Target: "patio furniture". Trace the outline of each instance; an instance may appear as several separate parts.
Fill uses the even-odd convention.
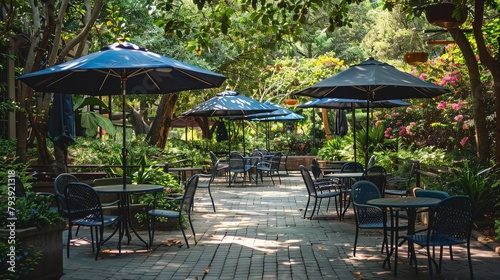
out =
[[[436,266],[437,274],[441,273],[442,265],[442,260],[443,246],[450,246],[462,244],[466,244],[470,276],[470,279],[474,279],[470,249],[470,241],[473,222],[474,205],[473,201],[470,197],[462,196],[454,196],[442,200],[431,212],[427,234],[421,235],[411,235],[401,236],[400,238],[409,242],[408,246],[413,260],[415,264],[416,273],[418,274],[418,268],[416,264],[416,259],[415,244],[425,248],[427,252],[428,264],[429,272],[431,279],[434,279],[433,266],[433,262]],[[430,248],[436,246],[440,246],[439,262],[436,262],[434,254],[431,255]],[[396,247],[396,260],[398,255],[398,251]]]
[[[177,211],[173,210],[169,210],[156,208],[156,202],[158,198],[155,198],[150,204],[148,212],[148,221],[149,243],[151,247],[154,238],[157,218],[178,219],[180,228],[187,246],[189,249],[189,245],[187,237],[185,233],[183,222],[183,215],[186,214],[193,234],[193,238],[197,244],[196,237],[191,218],[191,212],[195,194],[196,192],[200,174],[195,174],[188,179],[185,185],[185,191],[183,195],[175,197],[171,195],[166,195],[162,197],[164,198],[172,200],[181,200],[180,205]]]
[[[242,182],[242,186],[243,186],[246,179],[246,174],[250,177],[249,173],[250,169],[249,165],[245,164],[245,160],[242,155],[238,152],[231,152],[229,156],[229,169],[230,183],[235,182],[236,178],[238,174],[241,174],[243,178]],[[232,175],[231,177],[231,173],[233,173]]]
[[[198,188],[206,189],[208,193],[212,203],[213,211],[216,212],[216,210],[213,197],[211,193],[211,186],[214,181],[219,169],[218,167],[220,164],[220,160],[217,160],[215,163],[213,168],[211,174],[197,174],[199,175],[198,184]],[[194,206],[194,201],[193,204]]]
[[[375,184],[378,188],[381,195],[384,196],[386,185],[386,181],[387,173],[384,167],[380,166],[372,166],[366,170],[364,174],[363,179],[371,182]]]
[[[342,206],[342,193],[339,188],[336,189],[334,185],[328,186],[330,187],[328,192],[321,192],[320,188],[325,187],[324,183],[316,183],[314,182],[308,169],[304,166],[300,164],[299,168],[305,185],[308,193],[308,199],[304,213],[303,217],[305,220],[306,215],[311,199],[314,198],[314,205],[310,217],[311,220],[317,207],[319,212],[318,200],[320,201],[325,198],[335,198],[335,204],[338,217],[341,219],[342,211],[338,207],[338,203],[337,199],[339,199]]]
[[[67,249],[67,256],[69,259],[70,251],[70,244],[72,237],[72,229],[73,225],[90,227],[92,243],[92,249],[95,253],[95,260],[97,260],[103,240],[104,226],[108,226],[116,223],[120,221],[120,216],[107,216],[103,215],[102,207],[100,201],[98,193],[90,186],[84,183],[78,182],[67,183],[64,194],[68,210],[68,218],[69,224],[68,228]],[[119,252],[121,253],[121,237],[118,243]],[[94,232],[95,234],[95,243],[94,240]]]
[[[221,161],[213,151],[211,151],[209,152],[212,164],[214,166],[217,161],[219,161],[218,170],[219,171],[223,172],[227,180],[228,178],[228,171],[229,165],[225,160],[223,161]]]
[[[124,186],[121,182],[120,184],[113,184],[109,185],[95,186],[94,190],[100,194],[113,194],[117,196],[119,201],[118,204],[118,212],[121,219],[119,226],[106,240],[110,239],[119,229],[119,239],[122,240],[124,235],[127,235],[127,244],[130,244],[131,238],[131,234],[134,233],[136,237],[148,247],[149,243],[143,239],[135,229],[132,222],[134,218],[133,214],[131,212],[131,208],[135,206],[132,202],[131,196],[141,194],[152,193],[156,198],[156,194],[164,190],[164,186],[160,185],[146,184],[127,184]],[[141,204],[138,204],[142,207],[145,207]]]
[[[289,173],[287,165],[288,158],[290,153],[290,150],[288,150],[285,156],[284,161],[283,159],[280,163],[280,166],[283,166],[284,169],[286,174],[288,175]]]
[[[256,166],[257,172],[257,178],[260,173],[261,181],[262,183],[263,181],[263,173],[266,173],[271,179],[274,185],[275,183],[273,177],[275,175],[279,176],[278,177],[280,185],[281,183],[281,178],[279,173],[279,169],[281,160],[281,156],[282,156],[280,152],[276,152],[272,157],[270,161],[265,161],[261,162]]]
[[[382,198],[378,187],[373,182],[362,180],[353,184],[351,188],[351,197],[354,209],[356,226],[355,240],[354,243],[353,255],[355,257],[359,231],[361,229],[375,230],[373,229],[383,230],[384,234],[381,252],[382,254],[385,244],[386,252],[389,252],[389,243],[387,238],[388,230],[392,231],[407,228],[404,224],[398,226],[394,226],[391,218],[388,222],[384,210],[376,206],[369,205],[367,201],[378,198]],[[391,245],[392,243],[392,233],[391,235]]]
[[[403,196],[407,196],[409,192],[411,182],[415,172],[415,164],[416,163],[412,162],[406,175],[404,176],[398,176],[390,178],[387,179],[385,192],[383,193],[390,195]]]

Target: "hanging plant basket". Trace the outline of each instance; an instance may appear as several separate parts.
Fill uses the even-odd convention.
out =
[[[425,10],[426,12],[426,18],[428,22],[434,25],[442,27],[448,29],[456,28],[463,24],[467,18],[467,14],[465,10],[461,11],[462,13],[458,18],[454,17],[453,13],[455,9],[455,4],[449,3],[437,3],[439,4],[434,4],[427,6]]]
[[[418,64],[427,62],[428,58],[428,54],[425,52],[409,52],[404,55],[404,61],[409,64],[412,65],[418,65]]]
[[[289,105],[294,105],[298,103],[298,100],[296,99],[285,99],[284,102],[284,104]]]

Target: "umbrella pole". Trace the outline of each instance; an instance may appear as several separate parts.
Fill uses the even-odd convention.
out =
[[[368,158],[369,140],[369,121],[370,105],[369,107],[370,102],[370,98],[368,98],[367,101],[367,107],[366,126],[366,136],[365,147],[366,145],[365,152],[365,168],[368,168]]]
[[[231,138],[230,140],[231,133],[230,135],[231,127],[231,121],[228,121],[229,128],[228,133],[228,157],[227,155],[228,163],[228,171],[229,187],[231,187],[231,180],[232,182],[231,173],[231,164],[230,160],[231,148]]]
[[[354,157],[354,162],[356,162],[357,158],[357,152],[356,135],[356,129],[355,124],[356,126],[355,112],[355,108],[354,103],[351,103],[351,109],[353,121],[353,135],[354,143],[353,141]]]
[[[125,191],[127,182],[126,178],[127,174],[127,165],[126,161],[127,157],[126,138],[126,115],[125,111],[126,91],[126,79],[122,78],[122,82],[121,80],[122,86],[122,125],[123,123],[122,131],[123,135],[122,136],[122,162],[123,168],[122,166],[123,174],[123,188]]]

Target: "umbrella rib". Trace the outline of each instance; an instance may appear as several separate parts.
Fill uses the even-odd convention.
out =
[[[199,81],[208,85],[213,85],[213,84],[197,77],[190,74],[180,69],[175,69],[178,71],[186,75]]]
[[[47,87],[49,87],[55,84],[64,79],[72,74],[72,72],[69,72],[68,74],[56,80],[48,85]]]

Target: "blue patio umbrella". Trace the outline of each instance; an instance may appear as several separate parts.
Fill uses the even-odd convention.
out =
[[[256,121],[260,121],[265,122],[266,126],[266,149],[268,150],[270,149],[269,140],[269,133],[270,129],[269,124],[272,122],[277,122],[298,121],[304,119],[304,117],[290,110],[274,104],[269,102],[269,103],[275,106],[279,109],[271,113],[267,113],[252,115],[250,116],[250,120]]]
[[[126,186],[127,152],[126,147],[125,104],[127,94],[163,94],[191,90],[219,87],[225,80],[225,76],[185,63],[169,58],[127,42],[111,44],[97,52],[39,71],[26,74],[18,78],[36,91],[100,96],[105,95],[122,95],[123,145],[122,153],[123,169],[123,185]]]
[[[355,119],[354,108],[391,108],[403,106],[410,106],[411,104],[405,101],[396,99],[394,100],[389,100],[369,101],[356,99],[338,98],[318,98],[313,100],[297,106],[303,108],[322,108],[343,110],[346,109],[352,109],[353,122],[355,123]],[[356,131],[354,128],[353,133],[354,142],[353,140],[354,156],[354,161],[356,161]],[[367,109],[367,133],[368,135],[369,112]]]
[[[269,112],[276,110],[276,109],[268,105],[234,91],[227,90],[217,94],[216,96],[198,105],[187,111],[182,113],[183,116],[195,116],[218,117],[226,117],[230,119],[229,124],[229,130],[230,132],[231,117],[240,117],[253,114]],[[228,144],[228,152],[231,153],[231,142],[229,139]]]
[[[295,95],[309,96],[315,98],[344,98],[366,100],[366,102],[375,101],[397,99],[422,98],[432,98],[450,92],[448,89],[420,79],[408,73],[399,70],[388,64],[370,58],[365,61],[322,81],[295,93]],[[368,162],[368,158],[365,158],[365,166]],[[367,117],[367,128],[369,125],[369,121]],[[371,108],[366,105],[367,111]]]

